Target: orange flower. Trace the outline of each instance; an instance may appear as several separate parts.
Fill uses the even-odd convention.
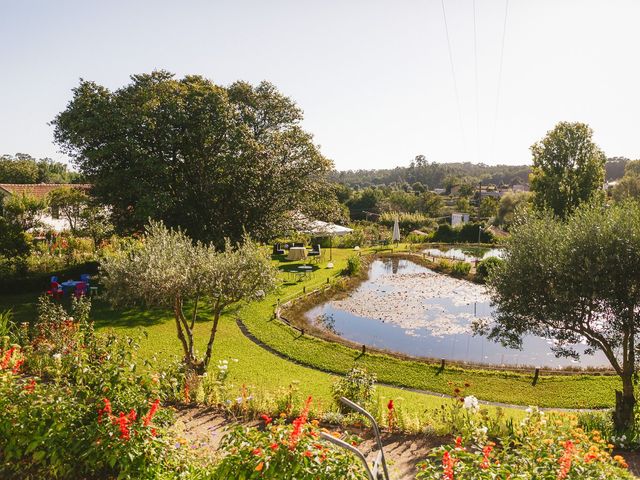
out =
[[[255,471],[262,471],[262,470],[264,466],[264,462],[262,461],[256,466]]]

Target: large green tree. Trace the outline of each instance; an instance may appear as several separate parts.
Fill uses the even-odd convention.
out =
[[[133,75],[128,85],[114,91],[84,79],[74,90],[72,102],[53,121],[56,139],[94,186],[93,192],[98,199],[111,206],[113,222],[120,232],[140,230],[149,217],[162,220],[169,226],[183,228],[193,238],[222,245],[226,236],[234,242],[242,240],[245,231],[259,239],[269,238],[286,226],[292,210],[306,212],[326,190],[320,186],[333,164],[321,155],[310,134],[301,129],[302,112],[295,103],[266,81],[255,87],[241,81],[224,88],[200,76],[190,75],[179,80],[167,71],[155,71],[149,74]]]
[[[598,196],[602,197],[602,189],[604,185],[606,156],[592,140],[593,130],[584,123],[559,122],[543,139],[532,146],[533,164],[531,176],[531,189],[534,193],[534,205],[540,210],[550,210],[559,217],[564,218],[583,202],[591,200]]]
[[[556,355],[578,358],[578,354],[573,345],[585,340],[588,348],[586,353],[602,351],[621,380],[623,390],[616,392],[615,425],[620,431],[632,425],[635,401],[633,380],[636,370],[637,338],[640,328],[640,205],[634,201],[607,208],[599,204],[584,204],[564,221],[548,212],[524,214],[511,229],[511,235],[506,245],[504,261],[493,269],[489,279],[490,292],[497,307],[493,323],[488,326],[490,337],[514,348],[521,347],[522,335],[533,334],[557,340]]]

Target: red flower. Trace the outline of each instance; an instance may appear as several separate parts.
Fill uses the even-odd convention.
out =
[[[24,387],[24,390],[28,393],[32,393],[35,389],[36,382],[35,379],[31,379],[28,384],[27,383]]]
[[[13,375],[14,374],[17,374],[19,371],[21,366],[24,362],[24,359],[19,359],[15,364],[12,370]]]
[[[265,424],[265,426],[269,425],[272,421],[272,418],[265,414],[262,414],[261,417]]]
[[[393,410],[394,408],[394,404],[393,399],[390,399],[387,405],[388,410]]]
[[[257,448],[252,451],[252,454],[256,456],[260,456],[262,453],[262,452],[261,448]]]
[[[294,450],[298,442],[302,429],[303,425],[306,423],[312,398],[313,397],[309,396],[306,401],[303,409],[299,417],[293,421],[293,429],[290,435],[289,442],[289,446],[290,450]]]
[[[143,424],[144,426],[148,426],[152,420],[157,411],[159,407],[160,400],[156,399],[152,405],[148,413],[143,418]]]
[[[270,449],[275,451],[276,450],[278,449],[279,445],[277,442],[275,442],[270,445]]]
[[[443,472],[445,480],[454,480],[454,467],[457,460],[453,457],[451,455],[449,451],[444,451],[442,462],[443,466]]]
[[[137,414],[135,410],[133,409],[131,409],[127,417],[129,423],[134,423],[137,418]]]
[[[111,417],[112,411],[111,404],[108,398],[103,398],[104,406],[103,408],[98,410],[98,423],[101,423],[103,414],[107,414],[108,417]]]
[[[482,453],[483,451],[483,459],[480,465],[480,468],[485,469],[489,468],[490,464],[490,462],[489,458],[490,454],[493,449],[493,447],[489,445],[488,445],[483,448]]]
[[[455,440],[455,448],[459,450],[460,449],[462,449],[462,438],[459,436],[457,436]]]
[[[130,432],[128,426],[129,421],[123,412],[120,412],[119,417],[113,421],[118,424],[120,431],[120,438],[124,440],[130,440]]]
[[[157,436],[157,432],[156,428],[152,428],[151,430],[151,434],[154,438],[155,437]]]
[[[2,369],[6,369],[12,357],[15,350],[15,346],[12,346],[4,355],[2,362],[0,365],[1,370]]]
[[[306,457],[311,457],[313,455],[311,451],[307,450],[306,450],[303,455]]]
[[[575,448],[572,442],[569,440],[565,442],[563,455],[559,459],[560,469],[557,476],[557,480],[562,480],[566,478],[568,474],[571,467],[572,461],[572,457],[574,453]]]

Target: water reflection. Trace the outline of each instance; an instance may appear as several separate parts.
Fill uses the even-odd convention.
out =
[[[454,248],[444,247],[439,248],[431,248],[423,250],[422,252],[429,256],[453,259],[473,263],[478,260],[483,260],[490,257],[496,257],[500,258],[504,255],[504,250],[499,248],[467,247]]]
[[[369,279],[363,283],[346,298],[327,302],[307,312],[307,318],[328,325],[328,329],[354,342],[417,356],[444,358],[461,361],[497,364],[557,367],[579,364],[574,360],[556,358],[551,351],[552,341],[539,337],[529,336],[524,339],[523,351],[510,349],[471,333],[471,323],[477,319],[490,320],[493,309],[483,286],[437,273],[407,260],[393,257],[374,261],[371,266]],[[601,353],[593,356],[583,356],[579,362],[580,366],[604,366],[609,364]],[[578,345],[578,351],[584,351],[584,346]]]

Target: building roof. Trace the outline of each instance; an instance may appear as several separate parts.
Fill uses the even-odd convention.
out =
[[[89,184],[51,184],[41,183],[39,184],[0,184],[0,193],[6,193],[12,195],[29,195],[40,199],[47,197],[50,192],[61,187],[67,187],[76,188],[84,190],[89,190],[92,186]]]

